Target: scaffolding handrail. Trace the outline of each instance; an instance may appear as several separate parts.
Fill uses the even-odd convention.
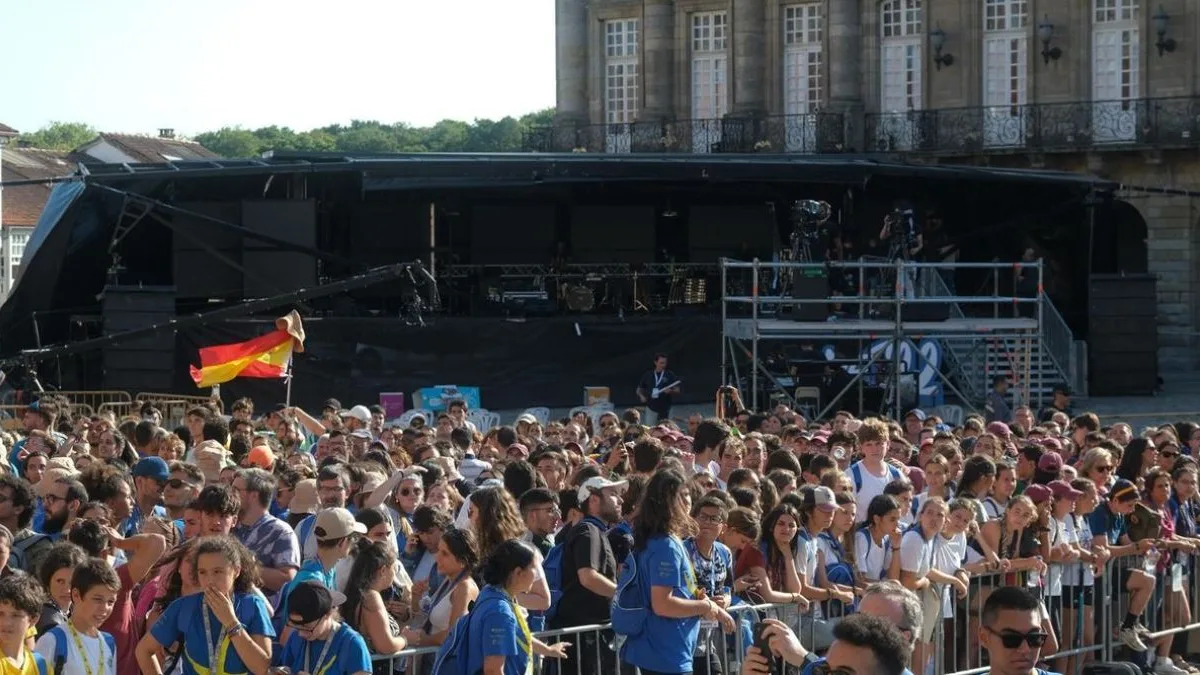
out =
[[[725,301],[732,303],[752,303],[757,302],[775,305],[814,304],[875,304],[894,303],[894,298],[890,296],[828,296],[817,298],[798,298],[787,296],[761,294],[756,296],[725,296]],[[982,304],[995,304],[999,302],[1024,303],[1032,304],[1040,301],[1039,297],[1005,296],[992,297],[986,296],[940,296],[936,297],[905,297],[902,301],[906,304],[935,304],[939,303]]]
[[[858,269],[895,269],[898,265],[904,269],[994,269],[1001,270],[1031,268],[1039,269],[1043,266],[1040,260],[1028,262],[953,262],[873,261],[840,261],[834,260],[821,262],[771,261],[740,261],[722,257],[721,266],[728,269],[820,269],[832,267]]]

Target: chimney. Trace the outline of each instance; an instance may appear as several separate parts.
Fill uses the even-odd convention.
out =
[[[159,138],[164,139],[174,139],[175,135],[175,132],[173,128],[159,128]]]

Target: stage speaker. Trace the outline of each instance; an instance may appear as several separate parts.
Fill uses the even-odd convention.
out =
[[[829,286],[827,277],[824,269],[810,268],[793,270],[793,281],[792,294],[793,298],[800,299],[820,300],[828,297]],[[827,303],[815,303],[808,302],[801,304],[791,305],[792,318],[797,321],[814,322],[822,322],[828,318],[829,312]]]
[[[158,334],[129,341],[118,341],[102,348],[102,361],[106,389],[133,391],[171,391],[174,385],[174,362],[175,336],[172,331],[163,331]],[[102,293],[102,318],[104,334],[108,336],[165,323],[176,316],[176,291],[175,287],[107,286]]]
[[[1158,374],[1157,277],[1153,274],[1095,275],[1090,276],[1088,319],[1089,394],[1097,395],[1152,395],[1157,388]]]

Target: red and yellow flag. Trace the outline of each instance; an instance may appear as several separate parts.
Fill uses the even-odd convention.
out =
[[[226,382],[238,377],[263,378],[282,378],[287,376],[293,352],[303,352],[304,333],[298,312],[293,311],[287,316],[276,319],[276,331],[244,342],[206,347],[199,350],[201,364],[199,368],[194,366],[190,368],[191,377],[199,388],[205,388]]]

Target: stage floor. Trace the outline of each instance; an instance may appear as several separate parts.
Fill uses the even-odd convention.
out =
[[[758,339],[780,339],[813,337],[819,335],[835,335],[841,337],[851,337],[857,335],[875,336],[894,333],[896,326],[896,321],[884,319],[841,319],[830,321],[802,321],[772,318],[759,318],[756,323],[754,319],[725,319],[725,331],[727,336],[742,339],[753,339],[756,327]],[[1030,318],[967,318],[940,321],[901,321],[901,331],[907,335],[953,335],[1013,333],[1037,333],[1037,320]]]

